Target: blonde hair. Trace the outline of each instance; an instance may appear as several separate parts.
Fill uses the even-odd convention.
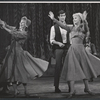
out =
[[[31,20],[30,20],[25,16],[20,19],[23,20],[26,22],[26,27],[29,27],[30,23],[31,25]]]

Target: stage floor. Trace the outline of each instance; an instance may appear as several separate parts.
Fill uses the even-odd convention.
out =
[[[67,83],[62,80],[60,82],[60,88],[62,92],[63,93],[54,93],[54,88],[53,83],[54,77],[43,77],[36,79],[32,81],[33,80],[29,81],[28,86],[28,90],[30,94],[30,98],[67,98],[68,94],[67,95],[68,90],[68,86]],[[76,82],[75,85],[76,94],[71,98],[100,98],[100,80],[99,78],[95,80],[93,81],[95,82],[90,82],[90,87],[91,91],[95,92],[97,94],[94,96],[92,96],[86,93],[84,93],[84,85],[82,81]],[[10,93],[8,94],[0,94],[0,98],[12,98],[13,96],[13,89],[14,88],[10,87]],[[20,92],[20,93],[17,98],[26,98],[24,94],[23,88],[24,89],[22,85],[20,85],[19,84],[18,89]]]

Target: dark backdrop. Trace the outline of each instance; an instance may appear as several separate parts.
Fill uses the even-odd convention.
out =
[[[53,23],[49,17],[48,18],[48,13],[50,10],[54,12],[56,18],[57,16],[57,12],[62,9],[66,11],[67,16],[66,21],[68,23],[72,23],[72,14],[78,12],[83,12],[85,9],[88,13],[88,17],[87,18],[89,24],[91,35],[91,40],[96,46],[97,52],[100,53],[100,27],[100,4],[98,3],[15,3],[9,4],[11,3],[4,3],[6,4],[1,3],[0,6],[0,18],[5,21],[8,23],[6,24],[12,25],[18,27],[18,23],[19,23],[21,17],[23,16],[27,16],[32,22],[31,26],[29,28],[29,37],[26,43],[25,44],[24,48],[30,52],[34,57],[38,57],[44,59],[49,60],[51,53],[49,43],[49,38],[50,28],[53,24]],[[4,52],[6,45],[7,47],[10,43],[11,37],[8,33],[3,30],[0,29],[0,58],[3,51]]]

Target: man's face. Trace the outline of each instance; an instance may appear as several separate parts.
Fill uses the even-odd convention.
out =
[[[61,13],[58,17],[59,21],[63,22],[63,20],[64,22],[66,18],[66,14],[64,12],[62,15]]]

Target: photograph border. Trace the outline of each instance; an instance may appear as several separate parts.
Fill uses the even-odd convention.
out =
[[[41,4],[46,3],[100,3],[100,1],[59,1],[61,0],[57,1],[51,1],[45,0],[47,1],[0,1],[0,3],[9,3],[7,4],[12,3],[43,3]],[[37,98],[0,98],[0,100],[11,100],[11,99],[15,100],[19,99],[20,100],[37,100],[37,99]],[[92,98],[94,99],[88,98],[74,98],[76,99],[71,98],[71,100],[100,100],[100,98]],[[39,99],[42,100],[50,100],[48,99],[52,100],[50,99],[54,100],[58,100],[58,98],[38,98]],[[59,98],[59,100],[70,100],[66,98],[67,99],[63,98],[65,99],[62,98]]]

